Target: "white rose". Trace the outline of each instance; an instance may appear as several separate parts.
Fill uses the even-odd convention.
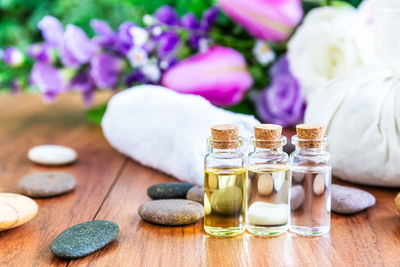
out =
[[[289,42],[288,47],[288,57],[292,73],[298,80],[307,99],[309,99],[312,92],[323,86],[330,80],[347,71],[356,67],[361,66],[374,61],[375,59],[372,43],[372,27],[365,24],[359,11],[353,8],[324,7],[314,9],[307,15],[303,22]]]

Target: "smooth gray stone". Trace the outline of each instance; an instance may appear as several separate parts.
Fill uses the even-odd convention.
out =
[[[290,194],[290,206],[292,211],[294,211],[301,207],[305,199],[305,193],[303,187],[300,185],[294,185],[296,186],[292,186]]]
[[[147,202],[143,204],[139,207],[139,214],[142,219],[152,223],[166,225],[185,225],[194,223],[201,219],[204,215],[204,209],[202,205],[196,202],[190,200],[176,199],[165,199],[161,200],[155,200]]]
[[[75,177],[67,173],[59,172],[39,172],[41,173],[36,173],[25,176],[19,181],[18,186],[20,192],[25,195],[32,197],[50,197],[66,193],[74,189],[76,185],[76,181]]]
[[[104,247],[108,244],[115,240],[119,232],[119,226],[113,222],[102,220],[96,220],[79,224],[71,227],[62,232],[51,244],[51,249],[52,253],[62,258],[79,258],[90,254]]]
[[[203,204],[204,200],[204,187],[198,185],[191,188],[188,192],[186,196],[187,199],[190,200]]]
[[[362,211],[374,205],[376,201],[374,196],[368,192],[360,189],[344,186],[333,184],[331,188],[332,192],[331,194],[332,200],[332,211],[336,213],[343,214],[354,214]]]
[[[157,184],[152,186],[148,188],[147,192],[148,196],[152,199],[179,199],[181,198],[185,200],[187,192],[195,185],[191,184],[182,182],[169,182],[171,183],[167,183]]]

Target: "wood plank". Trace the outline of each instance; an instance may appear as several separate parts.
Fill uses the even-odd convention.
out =
[[[82,103],[79,95],[69,95],[61,98],[56,104],[48,105],[43,104],[39,96],[26,95],[8,96],[2,95],[0,99],[0,147],[0,192],[16,192],[18,180],[23,176],[30,173],[51,170],[69,172],[77,177],[77,189],[73,192],[59,197],[36,200],[39,206],[38,215],[31,221],[25,225],[5,232],[0,232],[0,266],[65,266],[68,261],[59,259],[51,254],[50,249],[51,241],[62,231],[72,225],[93,219],[123,164],[125,158],[110,147],[105,140],[99,126],[89,124],[85,116]],[[30,163],[25,155],[31,146],[44,143],[54,143],[68,146],[77,150],[79,157],[78,163],[69,166],[48,168]],[[103,95],[98,101],[105,101],[109,96]]]

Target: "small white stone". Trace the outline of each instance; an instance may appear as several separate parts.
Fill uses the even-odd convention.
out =
[[[316,195],[322,195],[325,191],[325,179],[323,174],[322,173],[318,173],[320,174],[317,174],[314,180],[313,185],[313,190]]]
[[[44,165],[63,165],[68,164],[73,162],[77,160],[77,155],[76,151],[70,148],[64,146],[56,145],[40,145],[34,147],[30,149],[28,153],[28,157],[32,162]]]
[[[253,203],[250,207],[248,211],[248,219],[250,224],[257,225],[279,225],[286,224],[288,221],[289,208],[287,204],[281,203],[283,204],[276,204],[257,201]]]

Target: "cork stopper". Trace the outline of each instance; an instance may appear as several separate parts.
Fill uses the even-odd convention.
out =
[[[325,127],[323,125],[317,124],[301,124],[296,126],[296,130],[298,138],[308,140],[306,141],[299,141],[299,146],[303,148],[317,148],[322,146],[322,142],[321,139],[323,139],[325,131]]]
[[[255,139],[255,143],[256,147],[265,148],[269,149],[278,148],[281,146],[281,142],[282,126],[274,124],[259,124],[254,126]]]
[[[213,147],[219,149],[223,149],[236,148],[238,145],[237,141],[238,137],[238,133],[239,127],[235,125],[227,124],[222,124],[218,125],[215,125],[211,127],[211,131],[213,143]]]

